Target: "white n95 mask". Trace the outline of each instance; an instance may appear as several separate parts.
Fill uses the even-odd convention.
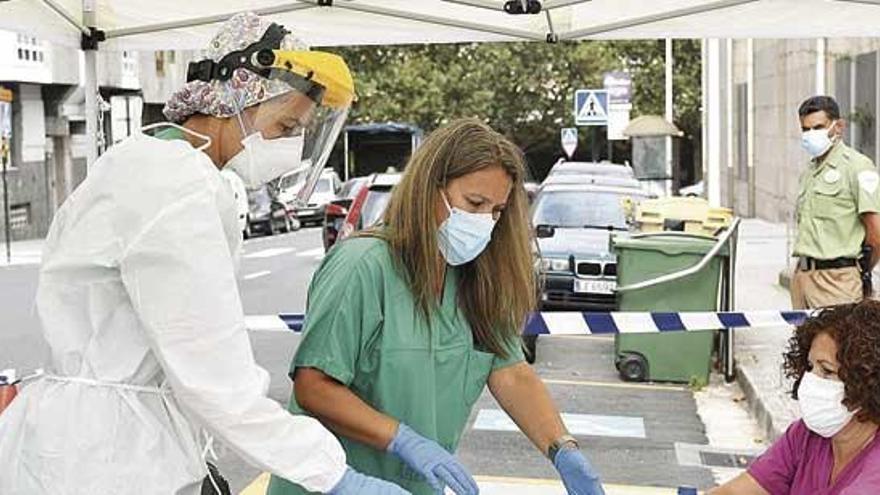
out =
[[[259,131],[248,136],[241,141],[243,149],[229,160],[226,165],[240,176],[247,187],[252,189],[258,188],[285,173],[298,167],[301,162],[304,140],[302,135],[290,137],[283,137],[269,140],[265,139]]]
[[[826,438],[831,438],[843,429],[851,420],[856,412],[849,411],[842,402],[845,396],[844,382],[822,378],[811,372],[804,373],[804,375],[798,388],[798,401],[804,422],[810,430]]]
[[[802,148],[813,158],[817,158],[822,156],[829,151],[833,145],[833,141],[830,136],[830,132],[834,129],[836,122],[827,129],[817,129],[806,131],[802,133]]]
[[[460,209],[451,207],[444,193],[441,194],[450,216],[440,225],[438,232],[438,247],[449,265],[456,266],[465,264],[475,259],[483,252],[490,241],[496,222],[492,213],[483,214],[466,212]]]

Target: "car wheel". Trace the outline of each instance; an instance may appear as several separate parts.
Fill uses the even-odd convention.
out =
[[[644,382],[648,380],[648,363],[644,356],[634,353],[628,353],[620,357],[617,366],[620,376],[624,381],[635,382]]]
[[[248,220],[242,233],[245,240],[249,239],[252,237],[252,233],[251,226],[249,220]]]
[[[522,337],[523,342],[523,346],[526,362],[529,364],[534,364],[536,361],[536,347],[537,343],[538,335],[527,335]]]

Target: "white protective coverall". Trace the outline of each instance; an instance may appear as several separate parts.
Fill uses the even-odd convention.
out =
[[[46,241],[36,305],[52,355],[52,367],[46,376],[26,386],[0,418],[0,495],[46,495],[197,494],[206,471],[199,434],[202,428],[256,467],[278,474],[315,492],[329,491],[345,473],[345,455],[334,436],[312,418],[291,415],[266,396],[269,374],[255,363],[246,329],[233,266],[241,245],[232,191],[208,157],[182,140],[166,141],[138,134],[111,149],[97,161],[84,183],[72,194],[57,213]]]

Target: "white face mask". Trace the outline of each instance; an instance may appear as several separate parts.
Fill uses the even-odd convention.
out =
[[[831,438],[843,429],[851,420],[855,413],[847,409],[842,403],[845,396],[845,386],[841,381],[822,378],[811,372],[806,372],[798,388],[798,401],[804,422],[810,430],[826,438]]]
[[[833,141],[830,135],[836,124],[835,122],[827,129],[817,129],[806,131],[802,133],[802,146],[807,153],[813,158],[819,158],[829,151],[833,145]]]
[[[449,265],[456,266],[465,264],[475,259],[483,252],[490,241],[496,222],[492,214],[470,213],[457,208],[451,208],[443,192],[441,194],[450,216],[440,225],[438,232],[438,242],[440,250]]]
[[[243,149],[226,162],[226,166],[237,173],[242,179],[247,187],[253,189],[261,186],[291,170],[297,168],[301,162],[304,139],[302,135],[290,137],[285,137],[268,140],[264,138],[259,131],[248,136],[241,141]]]

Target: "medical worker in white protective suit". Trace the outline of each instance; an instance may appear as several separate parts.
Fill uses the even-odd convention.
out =
[[[311,159],[311,187],[317,181],[354,97],[352,78],[343,60],[331,54],[307,51],[287,31],[252,14],[240,14],[225,23],[208,48],[209,59],[190,65],[187,84],[166,105],[166,116],[181,126],[146,130],[113,147],[97,161],[84,182],[59,209],[47,238],[36,301],[45,336],[53,352],[49,372],[27,385],[0,418],[0,495],[161,495],[225,492],[218,476],[206,477],[205,438],[217,439],[251,464],[316,492],[358,495],[408,494],[397,486],[350,471],[338,441],[314,419],[291,415],[266,396],[269,375],[255,363],[245,326],[234,270],[241,241],[232,191],[218,171],[225,166],[237,172],[249,186],[257,186]]]

